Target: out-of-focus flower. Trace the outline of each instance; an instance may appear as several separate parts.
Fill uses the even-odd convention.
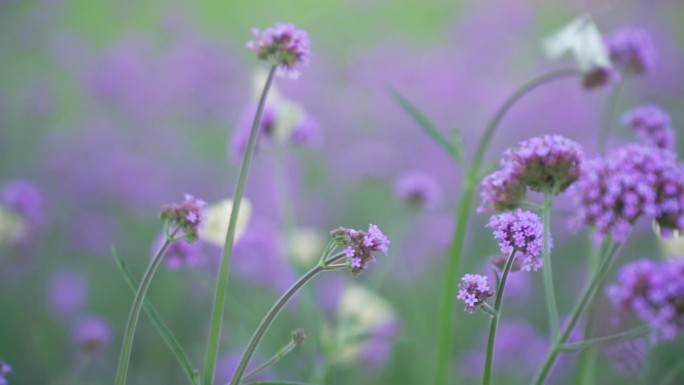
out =
[[[100,317],[92,316],[85,316],[76,320],[72,326],[72,339],[75,346],[81,351],[90,355],[96,354],[102,351],[110,344],[112,336],[111,329],[108,323]]]
[[[22,217],[15,213],[0,206],[0,245],[5,244],[13,245],[18,243],[24,238],[26,231],[26,225]]]
[[[684,164],[678,163],[667,168],[661,175],[657,185],[656,192],[657,196],[656,200],[657,210],[654,222],[654,226],[658,234],[666,238],[670,238],[674,236],[681,236],[684,231]]]
[[[618,30],[606,38],[606,44],[613,62],[623,67],[626,71],[638,74],[646,73],[653,70],[657,60],[657,54],[655,46],[649,33],[642,28],[629,27]]]
[[[214,382],[215,385],[224,385],[230,382],[236,370],[242,356],[242,352],[230,352],[220,356],[217,361],[216,372]],[[271,368],[267,368],[263,371],[256,375],[253,379],[257,381],[263,381],[274,377]],[[260,362],[259,357],[254,357],[246,372],[254,369],[254,365]]]
[[[32,183],[24,180],[15,180],[3,184],[0,188],[0,242],[8,243],[14,245],[27,243],[40,233],[46,221],[45,217],[43,196],[39,189]]]
[[[429,175],[425,173],[417,171],[411,171],[403,174],[396,179],[394,186],[395,194],[400,198],[410,204],[423,208],[434,208],[440,204],[443,196],[442,190],[436,180]]]
[[[233,199],[225,199],[210,205],[206,208],[206,220],[203,227],[199,229],[199,235],[200,239],[210,244],[217,246],[223,246],[228,232],[229,222],[233,207]],[[238,215],[234,237],[235,244],[243,235],[251,217],[252,211],[251,203],[247,198],[243,197]]]
[[[478,213],[497,211],[504,211],[516,208],[526,195],[526,186],[519,181],[516,168],[510,162],[503,162],[502,169],[496,171],[484,177],[481,182],[481,186],[480,195],[482,203],[478,208]]]
[[[300,227],[295,229],[288,241],[289,243],[289,249],[294,259],[303,266],[308,266],[312,264],[317,260],[325,246],[325,239],[321,233],[311,228]]]
[[[167,267],[172,270],[176,270],[189,267],[196,267],[202,265],[205,261],[201,243],[197,242],[189,242],[184,239],[179,240],[171,243],[168,247],[164,256],[164,262]],[[157,237],[152,246],[151,253],[154,256],[160,249],[166,239],[166,235],[162,233]]]
[[[48,290],[47,295],[48,301],[48,305],[51,311],[60,316],[65,316],[72,315],[83,309],[88,299],[88,285],[83,276],[75,271],[69,270],[61,270],[54,273],[48,283]]]
[[[297,29],[293,24],[276,23],[274,27],[261,31],[255,28],[252,31],[254,36],[254,40],[248,42],[247,47],[255,52],[258,58],[262,60],[268,61],[278,66],[278,73],[293,79],[299,78],[300,73],[296,67],[309,64],[310,54],[310,43],[308,35],[305,31]]]
[[[459,286],[459,291],[456,298],[466,303],[465,311],[472,314],[478,305],[482,305],[487,299],[495,294],[494,290],[490,288],[487,276],[476,274],[465,274],[462,278],[461,283]]]
[[[535,271],[542,267],[543,263],[541,256],[543,248],[543,225],[541,219],[537,214],[519,209],[512,212],[504,213],[492,216],[488,222],[487,227],[492,229],[494,237],[499,244],[502,253],[508,255],[515,249],[516,253],[515,259],[519,262],[521,270],[528,271]],[[549,248],[552,248],[553,244],[551,234],[548,235]]]
[[[606,292],[613,305],[625,312],[634,314],[642,320],[648,323],[651,328],[654,338],[667,340],[674,339],[684,328],[684,309],[682,305],[684,301],[684,259],[673,259],[657,262],[646,259],[640,259],[627,264],[620,269],[617,274],[617,282],[607,288]]]
[[[11,366],[5,362],[1,360],[0,361],[0,385],[7,385],[8,383],[6,377],[9,374],[13,372],[13,370]]]
[[[351,271],[354,275],[358,275],[369,266],[371,262],[375,262],[375,258],[372,253],[379,251],[387,254],[390,241],[382,232],[377,225],[370,224],[367,232],[360,230],[348,229],[341,227],[330,232],[337,245],[346,247],[344,252],[350,264]]]
[[[654,105],[646,105],[634,109],[624,114],[623,118],[623,122],[634,130],[637,136],[646,144],[674,151],[676,144],[675,131],[671,124],[669,115],[660,108]]]
[[[635,222],[642,216],[658,216],[662,218],[663,227],[668,228],[672,225],[669,214],[677,215],[679,204],[669,206],[663,203],[671,200],[659,198],[660,195],[676,193],[678,189],[670,183],[663,183],[670,179],[675,179],[676,155],[672,152],[642,145],[631,144],[611,152],[604,158],[597,158],[586,162],[585,173],[576,185],[575,199],[578,207],[577,214],[571,222],[572,227],[587,225],[595,227],[594,240],[600,242],[608,233],[616,240],[623,240]],[[672,176],[667,179],[666,174]]]
[[[629,341],[617,343],[606,346],[602,349],[604,354],[608,357],[609,361],[619,374],[628,378],[632,378],[638,375],[644,368],[649,349],[649,345],[647,341],[643,339],[638,339]]]
[[[161,218],[169,224],[169,228],[172,229],[174,225],[183,230],[183,234],[189,242],[194,242],[198,237],[199,229],[206,220],[205,215],[206,203],[202,200],[198,199],[186,193],[183,204],[176,204],[166,205],[162,207]]]
[[[598,29],[589,16],[582,16],[575,19],[560,30],[547,38],[543,42],[544,51],[549,58],[556,59],[568,52],[573,55],[580,71],[584,74],[583,81],[584,88],[592,88],[612,82],[617,79],[617,73],[613,70],[609,57],[609,53]]]

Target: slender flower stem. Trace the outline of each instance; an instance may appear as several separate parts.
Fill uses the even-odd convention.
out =
[[[507,280],[509,274],[515,257],[516,250],[514,249],[511,253],[507,261],[499,284],[497,290],[494,308],[496,312],[496,316],[492,318],[490,325],[489,337],[488,341],[484,371],[482,385],[489,385],[491,380],[491,375],[496,334],[499,320],[501,316],[501,307],[503,298],[503,294]]]
[[[544,194],[543,221],[543,278],[546,306],[549,319],[551,335],[551,341],[555,342],[558,337],[559,331],[559,321],[553,279],[553,274],[550,253],[549,235],[550,233],[550,215],[553,202],[553,195],[546,191]]]
[[[242,379],[245,370],[253,354],[273,321],[292,296],[324,269],[321,265],[317,265],[298,280],[278,299],[268,312],[261,322],[251,338],[246,349],[242,356],[235,373],[229,385],[238,385]],[[345,253],[339,253],[326,261],[326,264],[331,264],[345,257]]]
[[[180,228],[176,228],[170,235],[166,237],[164,242],[160,249],[148,266],[142,278],[141,282],[135,295],[133,303],[130,310],[124,334],[115,381],[115,385],[124,385],[126,380],[135,331],[145,296],[155,273],[162,261],[165,253],[170,245],[177,240],[172,238]]]
[[[233,202],[233,208],[230,215],[229,224],[223,251],[212,311],[211,323],[203,375],[203,384],[212,385],[218,354],[223,317],[225,300],[227,292],[230,264],[237,221],[249,169],[255,147],[262,115],[268,93],[276,71],[276,66],[272,66],[260,97],[248,140],[247,147],[243,157]]]
[[[292,339],[288,344],[283,347],[273,356],[271,358],[249,372],[250,373],[245,374],[241,381],[248,381],[254,377],[267,368],[275,364],[276,363],[292,351],[297,345]]]
[[[486,126],[484,134],[480,140],[472,162],[467,173],[462,190],[456,217],[456,223],[453,239],[448,252],[445,281],[439,318],[439,334],[435,385],[445,385],[448,381],[448,372],[452,350],[454,323],[453,298],[458,288],[460,264],[464,246],[466,231],[472,207],[476,185],[480,176],[480,172],[486,151],[497,128],[510,109],[524,96],[533,90],[547,83],[558,79],[582,76],[577,69],[561,69],[550,72],[532,80],[524,85],[510,96],[498,110]]]
[[[652,331],[646,324],[638,327],[619,333],[574,343],[567,343],[560,345],[558,349],[561,351],[573,351],[586,349],[602,343],[613,343],[630,340],[648,335]]]
[[[615,87],[610,94],[608,107],[607,112],[604,123],[600,132],[599,141],[599,151],[602,155],[605,153],[612,126],[612,124],[616,111],[619,99],[623,89],[627,78],[623,76]]]
[[[565,343],[577,322],[582,312],[590,300],[592,299],[598,285],[605,277],[613,260],[615,255],[619,254],[624,242],[614,246],[607,255],[604,255],[599,268],[583,291],[571,312],[569,320],[559,337],[553,344],[532,384],[537,385],[543,384],[552,366],[560,351],[560,346]]]

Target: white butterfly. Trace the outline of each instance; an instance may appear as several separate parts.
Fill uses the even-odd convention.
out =
[[[547,56],[553,59],[556,59],[569,52],[573,55],[580,70],[585,73],[590,72],[599,68],[611,68],[608,50],[598,29],[591,18],[587,15],[576,18],[560,30],[543,40],[543,47]]]

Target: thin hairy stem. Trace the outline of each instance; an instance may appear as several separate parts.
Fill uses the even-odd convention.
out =
[[[258,366],[249,372],[245,374],[241,381],[248,381],[253,378],[264,370],[273,365],[279,361],[293,350],[298,344],[292,339],[288,344],[283,347],[274,355],[268,360]]]
[[[494,309],[496,312],[496,316],[492,318],[491,322],[487,347],[485,364],[482,385],[490,385],[494,350],[497,329],[499,320],[501,317],[501,308],[506,282],[515,258],[516,250],[514,249],[509,256],[507,261],[499,284],[497,290]]]
[[[550,229],[550,215],[553,202],[553,195],[548,192],[544,192],[543,223],[543,278],[546,306],[550,327],[551,337],[551,341],[556,341],[559,333],[559,320],[553,280],[553,273],[550,255],[550,245],[549,241]]]
[[[115,381],[115,385],[124,385],[126,381],[135,332],[144,299],[156,271],[163,259],[164,254],[170,245],[175,241],[173,237],[178,230],[178,227],[170,235],[166,237],[164,242],[160,249],[148,266],[143,276],[139,287],[135,295],[133,303],[130,310],[124,334]]]
[[[524,85],[510,96],[497,111],[486,127],[464,181],[456,217],[456,223],[453,239],[448,252],[444,287],[439,317],[439,334],[435,385],[446,385],[448,381],[448,372],[453,342],[453,332],[455,324],[453,305],[453,298],[458,288],[460,264],[464,246],[466,231],[474,197],[475,187],[480,177],[480,171],[486,151],[497,128],[510,109],[524,96],[533,90],[549,82],[559,79],[571,77],[577,77],[581,75],[577,69],[561,69],[550,72],[532,80]]]
[[[211,322],[203,375],[203,384],[209,385],[213,384],[214,375],[218,354],[224,310],[225,299],[227,295],[228,280],[236,226],[247,177],[254,151],[261,121],[262,114],[270,87],[276,70],[276,66],[272,66],[260,97],[244,155],[242,161],[235,193],[233,199],[233,207],[230,216],[228,230],[226,235],[217,283],[212,311]]]
[[[317,265],[303,276],[288,289],[275,303],[268,312],[259,325],[250,340],[242,356],[235,373],[229,385],[238,385],[242,379],[245,370],[249,362],[260,342],[274,320],[293,295],[297,293],[305,284],[311,280],[318,274],[324,270],[323,266]],[[325,262],[331,264],[345,257],[345,253],[339,253]]]

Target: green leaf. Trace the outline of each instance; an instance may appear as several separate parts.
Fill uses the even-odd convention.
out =
[[[196,372],[193,368],[187,355],[178,341],[168,327],[161,318],[156,310],[151,304],[147,298],[143,303],[143,309],[151,321],[161,337],[178,360],[187,377],[193,385],[199,385],[199,381]],[[130,270],[126,264],[118,255],[114,246],[112,246],[112,253],[118,266],[131,290],[135,293],[139,283],[133,276]]]
[[[454,135],[457,140],[456,142],[452,142],[446,138],[443,134],[428,117],[419,110],[415,105],[393,88],[389,87],[388,90],[398,104],[423,130],[457,162],[460,164],[462,163],[462,143],[460,139],[460,131],[456,128]]]

